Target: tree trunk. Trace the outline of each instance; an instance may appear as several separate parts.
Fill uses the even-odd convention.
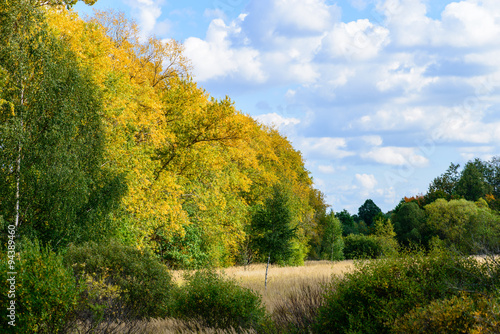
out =
[[[15,224],[16,230],[19,225],[20,211],[20,189],[21,169],[22,147],[22,143],[20,138],[19,143],[18,152],[16,162],[16,193],[15,197],[16,201],[15,206]],[[25,103],[24,98],[24,88],[21,82],[21,92],[20,103],[22,107]],[[20,133],[23,134],[23,127],[24,123],[21,117],[21,126]]]
[[[267,281],[268,271],[270,260],[271,251],[268,256],[267,267],[266,265],[265,281],[265,290],[267,290]]]

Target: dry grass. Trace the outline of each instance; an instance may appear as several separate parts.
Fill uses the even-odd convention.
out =
[[[244,267],[233,267],[225,269],[224,272],[230,277],[234,277],[243,286],[251,289],[259,293],[262,297],[268,311],[272,312],[276,303],[287,297],[295,291],[300,290],[305,285],[313,286],[327,282],[333,274],[340,275],[348,271],[353,269],[353,261],[347,261],[333,262],[329,261],[307,261],[304,266],[296,267],[289,267],[269,266],[267,289],[266,290],[264,284],[266,264],[257,264]]]
[[[271,265],[268,274],[268,286],[265,290],[264,283],[266,264],[257,264],[221,269],[228,277],[232,277],[244,287],[252,289],[261,295],[263,301],[279,328],[289,323],[299,326],[308,326],[298,323],[313,316],[322,299],[322,286],[329,281],[332,275],[342,275],[354,268],[352,260],[336,262],[326,261],[307,261],[304,266],[296,267],[282,267]],[[148,322],[145,334],[191,333],[214,334],[255,333],[253,330],[237,331],[233,329],[222,330],[203,327],[202,322],[194,321],[185,321],[174,319],[159,319]],[[179,285],[183,283],[183,271],[175,271],[173,275],[175,280]]]
[[[294,267],[281,267],[273,265],[269,266],[267,289],[265,289],[264,282],[265,276],[266,264],[252,264],[248,266],[236,266],[220,270],[228,276],[234,278],[239,282],[241,286],[252,289],[260,294],[269,312],[273,311],[275,303],[287,297],[291,293],[302,288],[304,284],[311,286],[321,284],[329,280],[333,274],[340,275],[354,268],[352,260],[334,262],[328,261],[306,261],[304,266]],[[176,281],[182,285],[182,279],[183,271],[175,271],[173,274]]]
[[[203,322],[194,320],[190,321],[186,321],[170,318],[165,319],[159,319],[150,321],[147,325],[147,328],[141,333],[146,334],[173,334],[188,333],[211,334],[252,334],[257,333],[253,330],[248,330],[242,329],[238,330],[238,331],[232,328],[228,329],[217,329],[204,327]]]

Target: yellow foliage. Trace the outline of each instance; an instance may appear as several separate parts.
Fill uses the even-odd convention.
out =
[[[66,42],[78,57],[80,63],[88,69],[92,79],[101,90],[104,107],[104,120],[106,139],[106,168],[116,174],[125,175],[129,191],[123,199],[123,207],[131,222],[131,230],[135,231],[136,244],[140,247],[156,247],[157,234],[161,231],[162,237],[182,235],[184,225],[197,224],[203,231],[208,250],[215,264],[226,265],[232,264],[245,238],[244,228],[249,222],[249,207],[262,202],[276,183],[287,180],[294,194],[294,215],[300,231],[299,243],[305,245],[313,227],[312,218],[313,212],[309,204],[310,194],[313,190],[311,177],[305,168],[301,153],[293,148],[289,141],[276,130],[262,125],[234,108],[233,102],[227,97],[220,100],[213,99],[190,78],[190,64],[183,54],[183,45],[173,40],[161,40],[155,37],[141,38],[136,24],[121,13],[110,11],[96,11],[94,17],[85,22],[70,10],[47,10],[48,20],[54,34]]]

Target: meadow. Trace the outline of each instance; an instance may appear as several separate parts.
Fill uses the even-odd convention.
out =
[[[267,289],[264,284],[266,264],[253,264],[245,266],[236,266],[219,270],[223,274],[236,280],[240,286],[251,289],[261,295],[266,309],[272,316],[274,322],[287,324],[291,321],[306,321],[316,314],[303,314],[317,309],[311,308],[311,304],[318,305],[321,301],[326,284],[331,281],[332,275],[342,276],[354,268],[354,263],[351,259],[343,261],[306,261],[304,266],[282,267],[275,265],[270,265],[268,273]],[[257,333],[253,330],[220,329],[206,328],[198,321],[184,321],[176,319],[157,319],[143,324],[145,334],[193,333],[193,332],[210,334],[211,333]],[[185,271],[179,270],[172,273],[177,284],[182,285]],[[300,317],[301,319],[290,319],[290,314],[296,313],[294,318]],[[290,308],[294,308],[293,313]]]

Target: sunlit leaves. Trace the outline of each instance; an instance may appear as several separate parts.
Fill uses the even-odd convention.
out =
[[[167,250],[179,252],[170,245],[182,245],[181,240],[191,240],[184,232],[197,230],[208,262],[217,265],[229,265],[234,263],[245,237],[245,228],[250,222],[250,208],[263,202],[272,192],[273,186],[285,180],[289,183],[292,194],[290,207],[297,233],[296,246],[304,250],[314,227],[314,210],[309,203],[312,182],[300,153],[291,146],[290,142],[275,130],[264,126],[237,110],[229,98],[213,99],[190,78],[190,63],[183,55],[183,45],[173,40],[161,40],[153,36],[142,36],[136,24],[121,13],[110,11],[98,11],[86,23],[70,11],[53,11],[48,13],[54,35],[71,46],[78,57],[78,61],[92,69],[89,74],[101,91],[104,108],[102,114],[105,136],[105,164],[111,171],[125,175],[129,191],[122,201],[123,217],[117,217],[135,237],[136,246],[151,246],[167,259],[184,258],[163,253]]]

